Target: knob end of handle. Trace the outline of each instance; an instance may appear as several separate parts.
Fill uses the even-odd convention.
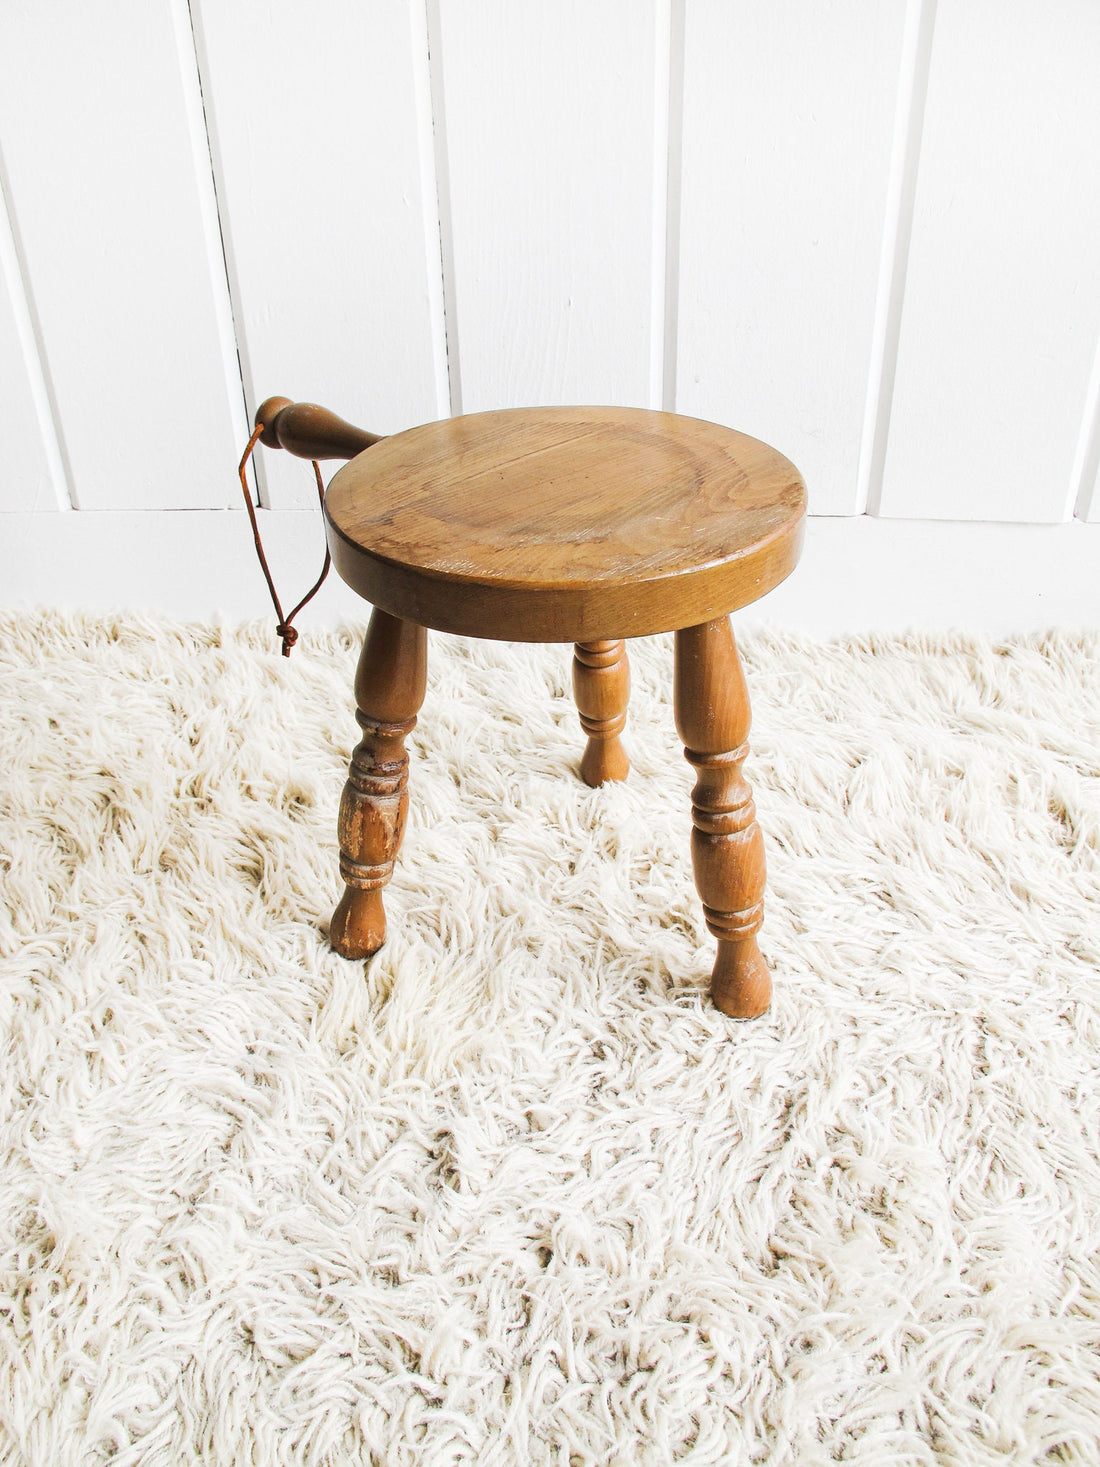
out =
[[[293,405],[290,399],[279,396],[273,396],[262,402],[255,413],[254,426],[264,428],[259,440],[266,448],[281,448],[276,429],[276,420],[283,409]]]

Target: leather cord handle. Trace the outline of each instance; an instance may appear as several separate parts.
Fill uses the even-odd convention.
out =
[[[270,397],[260,405],[255,416],[255,426],[260,430],[259,441],[269,448],[281,448],[296,456],[309,460],[350,459],[378,441],[379,437],[347,422],[328,410],[311,403],[294,403],[283,397]]]

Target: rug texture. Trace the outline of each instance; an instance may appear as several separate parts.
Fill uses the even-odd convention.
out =
[[[569,691],[570,650],[431,639],[431,679],[411,750],[411,823],[388,899],[391,938],[370,964],[338,959],[323,935],[338,889],[334,818],[355,730],[349,698],[359,632],[305,635],[291,660],[278,658],[269,625],[218,629],[144,617],[0,616],[0,1033],[0,1462],[45,1467],[96,1464],[740,1464],[1100,1463],[1100,637],[1062,634],[998,642],[971,636],[809,640],[761,633],[742,641],[755,715],[750,762],[770,870],[763,948],[775,973],[773,1009],[749,1025],[724,1019],[706,998],[712,954],[688,865],[690,771],[672,728],[670,638],[631,644],[630,781],[591,792],[575,776],[583,743]]]

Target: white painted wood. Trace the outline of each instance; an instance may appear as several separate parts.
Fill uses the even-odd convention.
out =
[[[804,554],[794,574],[764,600],[738,616],[750,622],[800,627],[818,636],[871,629],[884,631],[966,629],[1002,634],[1062,627],[1100,628],[1100,528],[1077,521],[1053,525],[860,518],[814,518],[809,522]]]
[[[771,442],[795,461],[806,476],[813,512],[845,515],[858,509],[857,473],[866,397],[905,5],[871,0],[781,0],[765,6],[749,0],[691,0],[686,15],[677,382],[677,410],[729,424]]]
[[[1091,522],[1100,522],[1100,338],[1098,338],[1089,383],[1077,450],[1071,475],[1071,493],[1074,497],[1077,515]]]
[[[677,267],[678,238],[669,227],[672,208],[678,209],[679,125],[682,114],[682,23],[682,0],[655,0],[653,9],[654,43],[653,63],[654,95],[651,126],[652,130],[650,212],[651,243],[650,247],[649,364],[648,406],[657,410],[664,406],[666,377],[665,357],[668,339],[669,293],[669,273]],[[675,124],[672,118],[673,107],[676,112]]]
[[[44,5],[14,0],[0,8],[0,128],[15,226],[20,237],[78,507],[211,507],[231,503],[242,414],[226,389],[232,372],[224,357],[224,268],[213,254],[206,220],[212,178],[196,174],[194,54],[181,54],[180,39],[186,36],[186,0],[114,0],[109,8],[63,0]]]
[[[1071,0],[941,0],[938,5],[881,508],[889,515],[1034,521],[1061,521],[1073,512],[1072,473],[1100,316],[1100,7]]]
[[[907,0],[895,112],[893,144],[887,191],[869,377],[857,482],[856,509],[877,515],[880,505],[910,240],[937,0]]]
[[[18,255],[3,194],[0,189],[0,400],[3,426],[0,435],[0,512],[69,509],[70,505],[67,484],[53,426],[53,420]]]
[[[271,394],[318,402],[374,432],[389,433],[448,414],[424,0],[320,0],[305,14],[297,0],[200,0],[195,13],[250,410]],[[316,503],[310,467],[280,454],[264,454],[265,502],[283,507]]]
[[[446,0],[440,7],[443,83],[462,407],[465,412],[516,405],[570,402],[648,405],[652,333],[664,331],[652,312],[653,121],[656,86],[668,87],[667,73],[655,76],[655,0],[559,0],[553,5],[516,4],[513,0]]]
[[[680,234],[682,207],[686,0],[669,0],[667,51],[668,82],[664,106],[666,132],[663,156],[658,142],[655,167],[664,170],[665,229],[663,247],[661,294],[658,310],[663,321],[660,355],[660,395],[652,399],[651,406],[670,412],[676,411],[680,258]],[[658,91],[661,85],[660,59],[657,68]],[[657,52],[662,60],[665,47]],[[654,195],[661,197],[658,187]]]
[[[438,53],[438,0],[409,0],[413,77],[420,172],[420,194],[425,247],[424,256],[437,415],[441,417],[461,411],[455,405],[456,374],[451,374],[448,350],[448,283],[453,277],[443,224],[445,205],[449,231],[449,203],[445,191],[447,177],[441,101],[438,119],[434,99],[441,63]]]
[[[447,397],[450,415],[457,416],[463,413],[460,355],[456,309],[455,273],[450,185],[443,78],[441,0],[425,0],[425,39],[428,51],[428,114],[431,120],[431,168],[434,179],[437,209],[443,332],[447,371]]]
[[[773,624],[824,636],[850,631],[965,627],[1003,633],[1057,626],[1100,626],[1100,527],[1078,521],[1048,526],[906,521],[862,517],[812,518],[801,563],[791,577],[767,597],[737,614],[738,625]],[[234,620],[255,617],[274,621],[244,516],[213,512],[169,513],[87,512],[67,515],[13,514],[5,517],[0,543],[0,584],[9,605],[63,604],[101,609],[127,607],[207,620],[219,612]],[[313,582],[324,550],[320,515],[293,511],[260,511],[261,528],[277,580],[290,602]],[[300,617],[303,628],[366,620],[367,604],[334,576]]]
[[[231,298],[201,80],[198,51],[191,10],[191,0],[161,0],[169,7],[175,35],[194,176],[199,218],[212,288],[211,302],[219,345],[218,362],[238,455],[251,432],[252,424],[246,413],[236,331]],[[232,507],[241,505],[236,493],[227,488]],[[224,482],[225,465],[217,464],[219,483]],[[252,502],[256,502],[254,479]]]

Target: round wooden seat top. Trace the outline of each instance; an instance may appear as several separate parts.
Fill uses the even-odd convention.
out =
[[[426,424],[378,441],[338,470],[325,496],[327,535],[339,575],[369,602],[392,615],[440,630],[502,640],[575,642],[645,635],[701,624],[756,600],[784,579],[798,562],[805,509],[805,485],[791,462],[766,444],[717,424],[668,413],[616,407],[551,407],[487,412]]]

